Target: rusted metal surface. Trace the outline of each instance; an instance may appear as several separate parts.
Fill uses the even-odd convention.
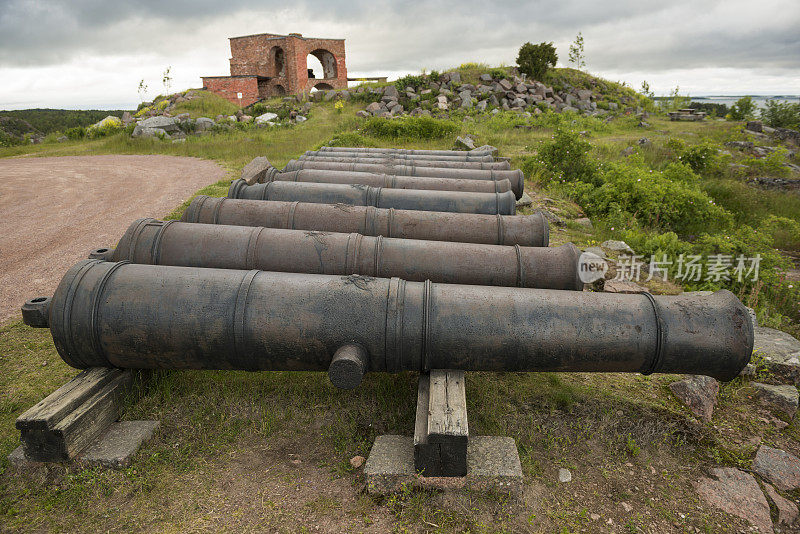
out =
[[[530,215],[488,215],[385,209],[368,206],[355,206],[340,204],[317,204],[302,202],[257,201],[209,197],[202,195],[195,197],[180,219],[184,222],[338,232],[408,239],[504,245],[518,245],[528,247],[547,247],[549,243],[549,225],[545,216],[538,211]]]
[[[228,193],[229,198],[260,200],[295,201],[331,204],[345,204],[409,210],[467,213],[511,215],[516,214],[516,198],[510,190],[504,193],[472,193],[449,191],[390,189],[359,184],[337,184],[302,182],[286,182],[280,181],[261,184],[247,185],[243,179],[233,181]]]
[[[446,179],[460,182],[469,183],[476,181],[501,181],[507,179],[511,185],[511,189],[519,200],[524,189],[524,175],[521,170],[490,170],[423,167],[418,167],[407,165],[384,165],[300,160],[290,160],[278,176],[297,171],[301,175],[306,174],[310,176],[327,176],[320,171],[329,172],[331,177],[336,173],[341,176],[353,176],[357,173],[382,176],[409,177],[420,177]],[[302,181],[313,181],[303,177]],[[363,181],[358,183],[367,183]]]
[[[510,169],[510,164],[506,161],[497,161],[491,156],[474,156],[467,158],[463,156],[449,156],[402,154],[338,152],[326,151],[307,151],[298,159],[319,158],[343,158],[351,160],[360,159],[368,162],[379,163],[375,160],[390,160],[397,163],[422,165],[433,166],[448,166],[443,164],[457,164],[474,165],[478,168]],[[489,165],[486,167],[481,165]]]
[[[366,236],[356,233],[335,233],[255,227],[217,225],[141,219],[132,224],[122,237],[116,249],[99,249],[93,252],[93,258],[149,264],[236,269],[255,269],[269,271],[341,275],[357,274],[385,278],[398,277],[408,281],[430,281],[444,283],[574,290],[584,289],[578,271],[579,249],[570,243],[557,247],[527,247],[416,240]]]
[[[311,169],[303,169],[281,172],[273,168],[266,172],[260,183],[266,183],[276,181],[288,181],[322,183],[351,184],[360,184],[383,188],[471,192],[505,192],[510,190],[514,192],[516,198],[521,198],[508,179],[491,180],[487,179],[471,179],[461,180],[445,177],[409,176],[345,170]],[[439,169],[430,169],[436,171]]]
[[[319,152],[340,152],[357,153],[380,154],[419,155],[445,156],[469,158],[493,156],[496,149],[492,147],[485,148],[481,147],[469,151],[453,150],[435,150],[413,149],[383,148],[361,147],[334,147],[324,146],[319,148]]]
[[[753,325],[747,310],[732,293],[722,290],[710,295],[653,296],[648,294],[617,294],[443,284],[357,276],[339,276],[148,265],[83,260],[67,272],[52,298],[36,303],[47,319],[57,350],[66,363],[78,368],[92,367],[327,371],[339,348],[353,344],[363,348],[369,371],[452,369],[481,371],[656,372],[708,375],[725,381],[736,377],[750,359],[753,347]]]
[[[496,162],[454,161],[446,160],[446,161],[426,159],[405,159],[390,157],[375,157],[378,155],[371,155],[371,157],[355,157],[343,155],[342,153],[323,153],[323,155],[315,156],[303,155],[297,161],[309,161],[339,163],[373,164],[380,165],[411,165],[418,167],[489,170],[511,170],[510,163],[506,161]]]

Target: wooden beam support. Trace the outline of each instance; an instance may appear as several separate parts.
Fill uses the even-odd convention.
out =
[[[136,376],[142,376],[137,371],[105,368],[91,368],[84,371],[18,417],[15,425],[20,431],[25,456],[31,460],[43,462],[68,461],[74,458],[105,431],[109,425],[118,419],[124,409],[125,401],[137,390],[134,386]]]
[[[465,476],[467,471],[467,455],[468,431],[464,371],[452,370],[432,370],[419,376],[418,399],[414,439],[414,453],[415,469],[424,476]]]

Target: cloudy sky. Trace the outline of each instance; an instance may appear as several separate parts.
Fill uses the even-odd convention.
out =
[[[200,86],[200,75],[228,75],[229,37],[264,32],[284,33],[295,32],[314,37],[345,37],[350,76],[388,75],[392,77],[425,69],[443,69],[469,61],[513,65],[520,45],[525,42],[554,41],[562,64],[566,65],[569,45],[580,30],[584,37],[588,71],[606,78],[624,81],[637,89],[645,79],[659,95],[678,85],[684,94],[800,94],[800,0],[531,0],[516,2],[409,0],[401,1],[267,0],[0,0],[0,109],[39,107],[129,109],[139,103],[137,87],[142,78],[149,85],[151,97],[163,91],[161,73],[171,65],[173,91]]]

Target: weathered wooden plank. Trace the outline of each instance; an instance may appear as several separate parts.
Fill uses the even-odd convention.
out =
[[[84,371],[45,399],[21,415],[17,421],[25,454],[31,460],[47,462],[71,460],[95,440],[112,423],[120,417],[128,396],[139,392],[139,388],[134,387],[135,378],[145,378],[143,374],[133,370],[103,369],[98,368]]]
[[[463,371],[431,370],[429,374],[422,374],[419,381],[417,413],[415,424],[414,447],[415,468],[426,476],[465,476],[467,460],[468,429]]]
[[[16,427],[20,430],[50,430],[68,414],[74,410],[113,379],[124,372],[119,369],[97,367],[84,370],[54,392],[19,416],[16,421]]]

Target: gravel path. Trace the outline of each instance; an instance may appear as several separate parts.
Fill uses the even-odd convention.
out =
[[[0,159],[0,322],[20,316],[20,307],[27,299],[40,295],[52,295],[65,271],[77,261],[85,258],[91,249],[101,246],[114,246],[131,223],[141,217],[164,217],[203,186],[220,181],[225,175],[225,170],[214,162],[192,158],[170,156],[108,155],[35,158]]]

